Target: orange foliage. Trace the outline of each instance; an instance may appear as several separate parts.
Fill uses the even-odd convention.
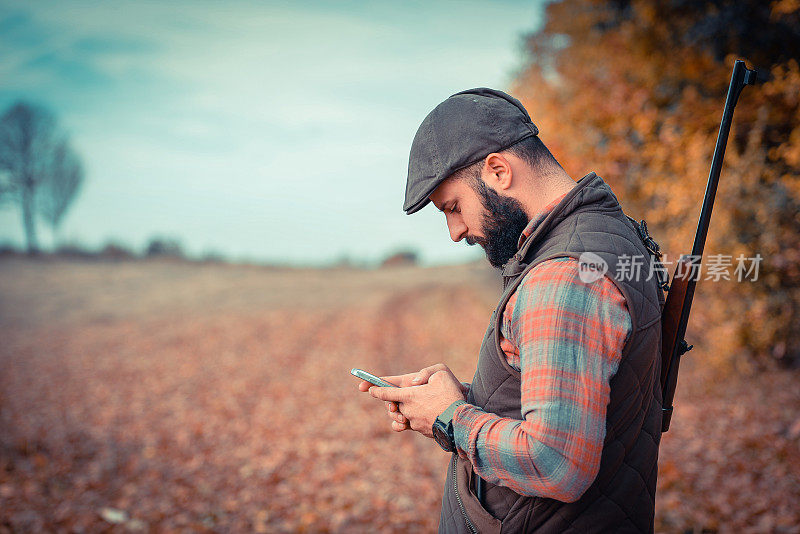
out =
[[[765,84],[746,88],[738,101],[703,261],[711,254],[763,256],[757,281],[699,282],[698,295],[707,293],[706,323],[698,326],[694,312],[689,331],[699,328],[717,340],[713,351],[722,363],[778,359],[785,363],[800,363],[800,333],[796,318],[800,313],[800,98],[800,5],[796,2],[683,2],[570,0],[549,5],[543,29],[528,37],[528,63],[511,88],[529,110],[545,141],[570,174],[578,177],[594,169],[613,187],[629,215],[646,220],[671,262],[691,250],[733,62],[741,56],[752,66],[771,71],[772,79]]]

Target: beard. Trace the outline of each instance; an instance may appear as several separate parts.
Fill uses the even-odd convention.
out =
[[[481,178],[477,177],[473,184],[473,188],[480,197],[486,212],[483,217],[482,226],[484,237],[465,237],[468,245],[480,244],[484,249],[489,263],[496,268],[501,268],[518,250],[519,239],[529,222],[528,217],[521,203],[516,199],[498,194],[495,190],[489,188]]]

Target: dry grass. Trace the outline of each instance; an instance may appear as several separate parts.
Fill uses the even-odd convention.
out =
[[[0,270],[0,531],[212,531],[307,532],[435,531],[447,456],[432,442],[413,433],[393,434],[380,404],[357,392],[348,371],[354,365],[382,373],[403,372],[445,360],[463,380],[469,380],[497,287],[485,269],[475,266],[427,269],[347,270],[293,270],[170,262],[102,263],[3,259]],[[685,366],[673,429],[665,437],[661,455],[658,524],[660,530],[711,529],[796,532],[800,517],[799,393],[795,374],[773,372],[720,384],[701,366]],[[696,359],[713,344],[689,353]]]

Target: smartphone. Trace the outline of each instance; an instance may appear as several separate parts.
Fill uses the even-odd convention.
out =
[[[354,368],[349,372],[356,377],[369,382],[376,386],[383,387],[398,387],[396,385],[386,381],[372,374],[357,368]]]

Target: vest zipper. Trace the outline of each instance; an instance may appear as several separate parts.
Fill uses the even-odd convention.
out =
[[[466,524],[470,531],[474,534],[478,534],[478,530],[473,524],[468,516],[460,496],[457,485],[456,462],[456,456],[457,455],[453,454],[450,467],[452,472],[453,485],[455,496],[464,519]]]

